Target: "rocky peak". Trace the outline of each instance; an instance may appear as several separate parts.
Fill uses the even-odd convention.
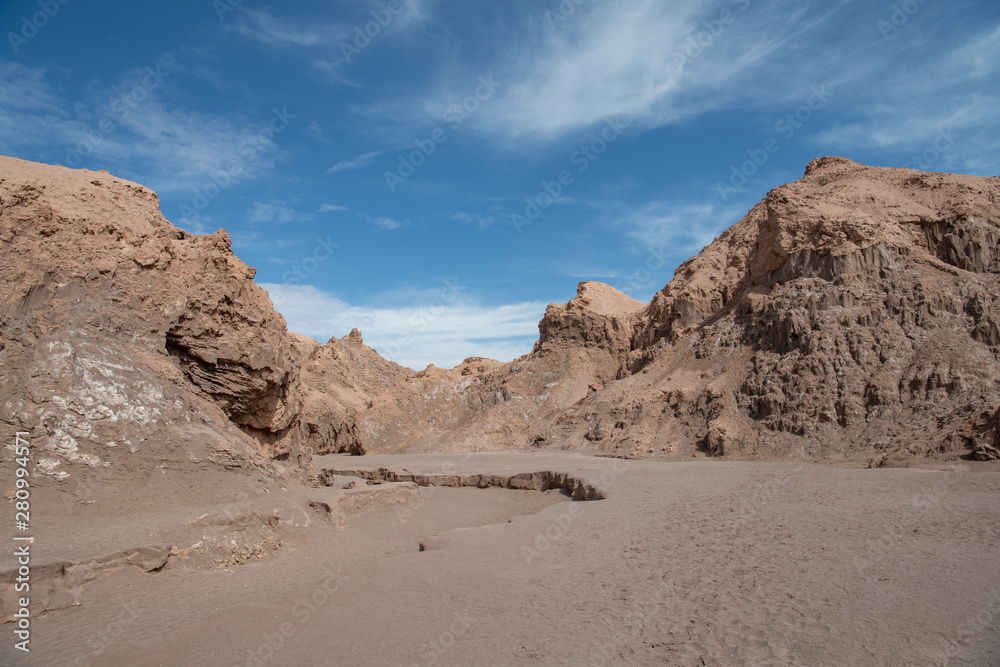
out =
[[[332,416],[326,405],[316,406],[314,381],[327,393],[347,392],[351,397],[336,415],[343,432],[354,419],[351,411],[369,402],[368,390],[392,385],[407,372],[366,349],[339,361],[336,354],[314,355],[328,366],[322,373],[302,373],[313,353],[311,345],[287,333],[284,319],[275,311],[267,294],[252,281],[256,272],[233,255],[230,236],[223,230],[201,237],[176,228],[160,214],[158,196],[146,188],[100,171],[75,170],[0,157],[0,353],[7,380],[0,394],[19,429],[45,435],[62,455],[51,460],[104,461],[121,441],[147,439],[178,428],[178,419],[188,423],[193,414],[204,414],[203,427],[215,435],[208,441],[227,451],[226,462],[260,454],[268,458],[299,458],[307,441],[318,445],[306,426]],[[50,364],[43,350],[63,350],[65,363]],[[320,447],[357,448],[349,437]],[[122,414],[145,415],[140,429]],[[359,332],[353,332],[348,345],[363,346]],[[342,363],[355,364],[350,371],[338,370]]]
[[[471,357],[454,369],[427,368],[419,374],[392,363],[367,346],[358,330],[323,344],[289,332],[249,268],[233,255],[226,232],[199,237],[175,228],[161,216],[155,193],[109,175],[0,158],[0,358],[7,380],[0,390],[10,424],[45,441],[49,473],[122,463],[142,441],[172,452],[179,437],[188,455],[230,467],[261,458],[306,461],[312,453],[562,447],[634,456],[685,457],[696,455],[781,458],[836,456],[883,465],[919,457],[995,456],[1000,382],[1000,179],[872,167],[830,156],[810,162],[803,179],[774,189],[742,219],[678,268],[669,284],[645,305],[600,282],[582,282],[570,302],[547,307],[533,352],[509,363]]]
[[[535,349],[540,352],[548,345],[579,345],[603,348],[617,354],[628,353],[633,328],[644,305],[625,294],[603,283],[589,281],[579,283],[576,297],[565,304],[550,304],[539,326],[540,337]]]

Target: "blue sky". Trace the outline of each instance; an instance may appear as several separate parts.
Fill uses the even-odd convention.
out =
[[[546,303],[567,301],[583,279],[604,281],[645,302],[668,282],[676,266],[736,221],[771,188],[800,177],[807,162],[821,155],[842,155],[864,163],[986,175],[1000,174],[1000,3],[990,0],[823,1],[697,0],[421,0],[265,3],[254,0],[210,0],[143,3],[91,0],[5,0],[0,6],[0,153],[43,162],[106,170],[157,190],[165,217],[196,234],[228,229],[236,254],[253,267],[292,330],[324,340],[357,326],[382,354],[411,367],[450,366],[471,355],[508,359],[530,351]]]

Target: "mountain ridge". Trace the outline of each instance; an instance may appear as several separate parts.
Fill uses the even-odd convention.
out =
[[[509,363],[472,357],[454,368],[413,372],[378,356],[356,332],[323,344],[290,332],[263,290],[253,282],[255,271],[235,257],[225,231],[200,237],[175,228],[160,213],[155,192],[111,175],[0,158],[0,247],[4,255],[0,359],[11,372],[1,394],[11,426],[46,439],[52,474],[78,466],[114,465],[122,450],[106,445],[126,441],[137,426],[123,415],[142,413],[142,441],[183,443],[189,457],[293,472],[317,453],[380,453],[555,448],[630,457],[678,459],[702,456],[794,460],[827,458],[851,464],[897,465],[923,458],[1000,457],[1000,360],[1000,179],[867,166],[830,156],[809,163],[802,179],[774,189],[742,219],[677,269],[673,279],[646,305],[600,282],[582,282],[574,299],[547,307],[533,351]],[[65,363],[57,368],[41,351],[62,350]],[[130,371],[112,368],[124,358]]]

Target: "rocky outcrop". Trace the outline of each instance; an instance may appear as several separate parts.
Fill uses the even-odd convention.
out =
[[[234,256],[225,231],[200,237],[175,228],[160,214],[156,193],[103,172],[73,170],[0,157],[0,361],[5,371],[0,400],[5,407],[2,419],[14,430],[27,432],[41,450],[37,473],[64,480],[76,465],[81,470],[127,465],[133,456],[198,459],[225,467],[270,467],[269,460],[308,458],[312,452],[363,451],[355,436],[356,411],[366,407],[372,395],[413,372],[378,357],[356,334],[324,345],[287,333],[284,319],[275,312],[267,293],[253,282],[255,271]]]
[[[467,451],[554,447],[630,457],[837,458],[888,466],[921,457],[997,459],[1000,439],[1000,179],[867,167],[842,158],[822,158],[809,164],[803,179],[774,189],[739,222],[678,268],[672,281],[646,305],[598,282],[581,283],[574,300],[547,308],[533,352],[508,363],[473,357],[452,369],[427,368],[417,374],[382,358],[355,332],[324,344],[288,332],[251,270],[233,255],[226,232],[198,237],[176,229],[160,215],[155,193],[102,172],[75,171],[0,157],[0,359],[5,371],[0,419],[44,444],[37,471],[58,480],[77,470],[124,466],[141,450],[158,460],[207,462],[226,468],[274,468],[275,459],[300,463],[324,453]]]
[[[677,270],[675,277],[644,311],[625,365],[631,375],[619,385],[565,412],[557,438],[584,437],[594,429],[586,418],[609,414],[616,424],[606,445],[633,454],[687,452],[694,446],[712,455],[781,457],[814,456],[871,456],[874,463],[924,456],[953,456],[973,449],[972,441],[950,436],[1000,404],[1000,369],[997,341],[1000,235],[1000,180],[863,166],[841,158],[822,158],[810,164],[803,180],[776,188],[742,220]]]
[[[543,492],[555,489],[560,490],[573,500],[584,501],[605,499],[607,495],[604,491],[567,473],[547,471],[509,475],[491,474],[471,474],[467,475],[445,474],[440,475],[399,472],[385,468],[379,468],[374,470],[360,469],[323,469],[318,476],[319,481],[326,486],[332,486],[339,476],[359,477],[377,483],[412,483],[418,486],[432,486],[488,488],[492,487],[519,490],[531,490]]]
[[[1000,180],[863,166],[839,157],[812,161],[803,179],[775,189],[740,221],[677,270],[674,279],[645,307],[604,285],[583,282],[575,300],[548,308],[534,352],[507,365],[492,365],[482,372],[432,371],[381,396],[363,417],[363,430],[374,451],[552,446],[630,456],[673,458],[705,455],[764,458],[846,458],[883,466],[923,456],[993,458],[995,432],[983,416],[1000,406],[999,304]],[[379,439],[379,431],[390,421],[397,426],[390,439]],[[429,423],[440,413],[462,418]]]
[[[985,411],[969,421],[964,427],[951,434],[952,446],[956,448],[970,448],[972,452],[972,459],[982,461],[993,461],[1000,460],[1000,407],[995,412]]]
[[[469,358],[452,370],[429,367],[378,396],[360,418],[360,435],[369,451],[388,453],[407,451],[433,452],[447,447],[469,452],[549,445],[539,426],[556,418],[560,411],[617,379],[621,356],[627,352],[642,304],[604,284],[589,282],[580,284],[577,297],[564,305],[550,305],[539,327],[541,335],[532,353],[506,364],[479,358]]]
[[[592,347],[607,351],[612,357],[621,358],[631,350],[631,338],[644,305],[609,286],[598,282],[584,282],[579,284],[576,298],[565,304],[550,304],[539,326],[539,339],[533,351],[560,346]]]
[[[383,358],[364,343],[360,332],[356,329],[342,339],[332,338],[322,346],[309,337],[290,334],[299,352],[293,387],[300,409],[295,423],[293,440],[308,455],[316,454],[341,453],[364,454],[366,450],[358,422],[359,415],[367,409],[374,398],[394,386],[401,380],[416,375],[411,369],[405,368]]]

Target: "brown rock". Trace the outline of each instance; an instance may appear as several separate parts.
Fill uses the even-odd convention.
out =
[[[103,172],[73,170],[0,156],[0,358],[5,374],[0,400],[7,408],[0,418],[29,435],[39,448],[38,473],[59,480],[77,472],[130,464],[131,456],[211,461],[225,468],[268,465],[265,460],[308,457],[311,452],[363,451],[354,437],[355,413],[370,402],[370,392],[379,392],[411,372],[381,358],[363,344],[359,332],[325,345],[287,333],[284,320],[274,310],[267,293],[253,282],[255,271],[233,256],[229,236],[223,231],[200,237],[174,228],[160,213],[156,193]]]
[[[452,370],[432,366],[416,374],[378,356],[357,331],[323,344],[288,332],[249,268],[233,256],[226,232],[198,237],[176,229],[160,215],[154,192],[108,175],[0,158],[1,359],[8,379],[0,392],[11,425],[44,442],[39,471],[59,479],[70,472],[123,464],[143,449],[227,467],[265,466],[269,458],[305,462],[315,452],[463,451],[555,447],[630,456],[682,458],[698,455],[791,459],[835,454],[892,465],[925,456],[995,458],[999,453],[994,415],[1000,397],[1000,179],[868,167],[837,157],[810,162],[803,179],[778,188],[698,255],[680,266],[671,282],[646,306],[602,283],[582,282],[574,300],[547,308],[533,352],[506,364],[473,356]]]
[[[715,456],[780,458],[817,457],[834,453],[864,459],[879,451],[890,462],[925,456],[951,457],[975,449],[978,457],[992,457],[991,434],[942,441],[945,434],[963,428],[985,407],[1000,404],[998,244],[1000,240],[1000,179],[867,167],[842,158],[822,158],[809,164],[804,179],[775,189],[742,220],[678,269],[673,280],[645,307],[601,284],[583,282],[574,301],[548,308],[534,352],[519,360],[455,378],[447,373],[398,386],[379,398],[361,420],[372,451],[493,449],[538,445],[646,456],[687,457],[698,449]]]

